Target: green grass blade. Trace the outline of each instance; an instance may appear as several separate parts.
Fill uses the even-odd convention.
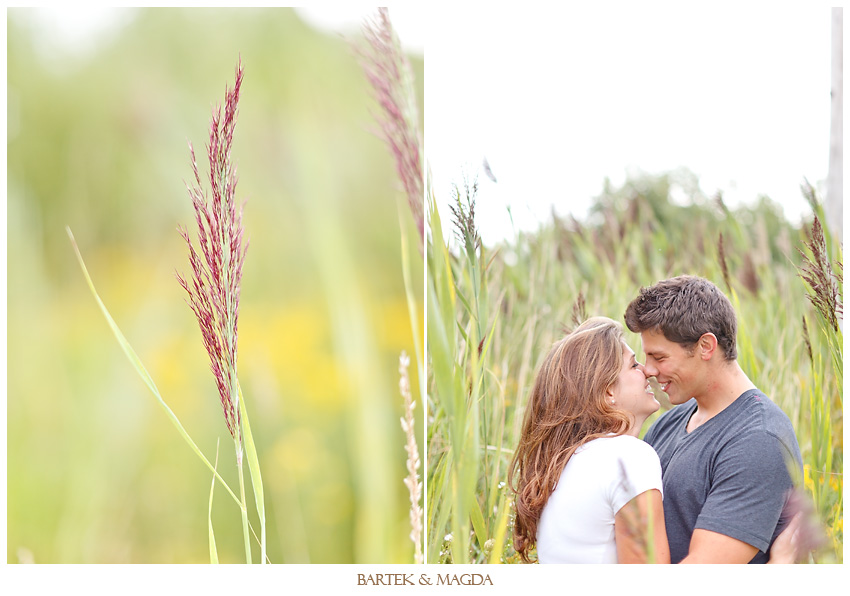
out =
[[[214,475],[211,482],[211,487],[209,500],[208,519],[209,540],[210,556],[210,564],[219,564],[212,520],[212,512],[214,491],[216,479]],[[217,470],[217,466],[219,451],[219,442],[217,439],[216,456],[214,466]]]
[[[494,534],[494,542],[490,556],[490,564],[499,564],[504,550],[506,538],[509,512],[510,508],[503,497],[500,508],[500,513]]]
[[[399,210],[400,220],[402,263],[402,272],[405,290],[406,299],[410,321],[415,353],[420,391],[421,396],[426,395],[425,381],[424,360],[422,356],[422,349],[420,337],[420,329],[418,317],[418,310],[416,306],[416,298],[411,280],[408,243],[404,223],[401,216],[401,212]]]
[[[450,506],[448,501],[438,497],[444,494],[448,489],[449,480],[447,476],[450,466],[451,452],[442,456],[439,460],[429,486],[429,503],[434,503],[427,508],[429,535],[429,546],[427,563],[436,563],[440,561],[440,553],[449,522]]]
[[[264,502],[264,495],[262,479],[256,448],[251,431],[247,413],[241,388],[237,380],[237,384],[239,395],[239,406],[242,424],[244,444],[258,515],[260,522],[261,542],[261,563],[266,564],[266,524]]]
[[[90,290],[121,347],[137,372],[148,387],[180,434],[195,453],[214,474],[238,505],[242,503],[213,466],[203,454],[184,428],[177,417],[164,401],[151,377],[109,313],[97,292],[85,265],[70,228],[66,229],[83,273]]]
[[[241,455],[241,446],[238,439],[234,438],[234,446],[236,450],[238,476],[240,485],[241,504],[240,509],[243,531],[243,539],[245,550],[246,564],[252,564],[251,546],[249,532],[249,522],[247,512],[247,506],[245,496],[243,468],[243,463]]]
[[[480,504],[474,494],[470,498],[471,503],[470,507],[471,519],[473,527],[479,547],[483,551],[485,548],[485,544],[488,538],[486,525],[484,519],[483,513],[481,509]]]

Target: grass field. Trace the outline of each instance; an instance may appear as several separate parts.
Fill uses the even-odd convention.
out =
[[[843,556],[842,332],[806,298],[813,291],[799,275],[811,229],[810,223],[798,229],[783,219],[780,208],[765,197],[754,206],[729,210],[720,197],[704,197],[694,176],[684,170],[667,174],[629,179],[621,188],[605,187],[586,222],[554,216],[540,229],[494,245],[487,243],[487,229],[477,229],[474,219],[475,182],[457,188],[451,214],[438,212],[434,195],[429,195],[428,300],[429,395],[428,410],[428,562],[518,562],[511,544],[512,496],[508,489],[507,468],[516,443],[526,401],[537,365],[552,343],[585,316],[602,315],[621,321],[626,306],[641,287],[678,274],[695,274],[715,282],[731,299],[739,318],[739,363],[750,378],[788,414],[796,431],[805,467],[802,488],[813,502],[826,539],[813,562],[842,562]],[[826,274],[841,305],[841,247],[826,233],[825,250],[837,279]],[[670,200],[672,187],[690,197],[686,204]],[[640,355],[639,336],[626,331],[628,344]],[[811,190],[804,188],[815,212],[820,208]]]

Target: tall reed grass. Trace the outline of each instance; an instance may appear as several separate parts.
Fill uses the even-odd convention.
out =
[[[728,208],[720,195],[705,197],[694,174],[681,170],[662,175],[634,177],[616,189],[607,184],[585,221],[555,215],[538,230],[489,246],[486,229],[478,229],[473,215],[478,186],[473,182],[455,190],[451,211],[456,242],[451,242],[432,190],[428,184],[428,348],[431,365],[428,382],[428,562],[519,562],[511,544],[513,505],[507,488],[506,467],[514,450],[535,369],[547,349],[576,321],[593,314],[619,319],[639,288],[684,272],[706,277],[728,291],[739,318],[739,362],[749,377],[789,415],[796,431],[806,467],[802,483],[829,538],[827,547],[813,554],[816,562],[843,561],[842,386],[841,332],[805,297],[818,294],[805,279],[807,269],[798,249],[810,254],[812,242],[819,243],[815,223],[798,228],[785,221],[778,206],[764,197],[753,207]],[[831,283],[841,304],[841,248],[825,231],[821,251],[833,263]],[[690,198],[684,206],[671,200],[672,188]],[[640,354],[639,336],[626,332],[629,345]],[[669,406],[656,384],[655,391],[664,407]],[[804,332],[804,318],[810,322],[808,337]],[[820,204],[811,196],[813,208],[818,212]]]
[[[197,318],[219,395],[227,429],[233,440],[240,487],[240,498],[236,495],[218,473],[218,448],[216,452],[215,465],[211,465],[162,397],[153,380],[99,297],[70,229],[68,233],[88,286],[119,343],[136,370],[191,448],[213,473],[213,483],[210,493],[208,516],[210,562],[219,563],[212,521],[212,514],[215,480],[219,481],[240,507],[246,563],[252,563],[251,534],[254,530],[249,522],[243,471],[243,453],[247,458],[260,528],[259,544],[262,564],[267,562],[264,494],[258,458],[237,373],[237,337],[240,288],[246,248],[242,242],[244,232],[241,213],[235,202],[236,170],[231,155],[243,71],[241,60],[237,67],[234,88],[226,90],[223,118],[220,107],[215,109],[211,120],[208,150],[210,194],[203,189],[193,147],[189,145],[195,184],[187,187],[195,211],[198,233],[199,255],[185,227],[178,228],[188,247],[192,277],[188,280],[178,272],[177,279],[188,295],[187,302]]]
[[[375,17],[366,21],[363,26],[365,43],[354,46],[365,75],[371,86],[374,98],[380,109],[374,116],[379,128],[375,132],[384,142],[395,162],[397,175],[405,197],[406,207],[399,199],[398,206],[401,252],[401,266],[418,374],[420,395],[425,395],[423,331],[419,321],[419,303],[422,293],[413,282],[412,273],[422,261],[411,256],[408,238],[412,222],[420,258],[424,253],[424,227],[422,149],[422,141],[411,67],[390,20],[387,8],[379,8]],[[401,419],[401,427],[406,436],[407,468],[408,475],[402,480],[409,490],[410,500],[410,537],[414,545],[414,563],[423,563],[423,509],[421,505],[422,486],[418,472],[420,464],[415,422],[415,401],[412,396],[408,373],[409,356],[403,351],[400,357],[400,392],[404,400],[404,415]]]
[[[799,275],[805,286],[806,296],[814,308],[815,329],[810,329],[805,314],[802,322],[806,351],[811,369],[811,384],[807,386],[808,410],[808,427],[811,443],[804,452],[804,488],[813,501],[814,510],[825,523],[828,546],[840,553],[843,543],[843,247],[823,224],[824,211],[811,186],[807,182],[802,189],[814,212],[813,224],[806,231],[806,239],[799,251],[802,258]]]

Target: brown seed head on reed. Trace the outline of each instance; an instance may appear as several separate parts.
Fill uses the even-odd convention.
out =
[[[584,321],[587,319],[586,302],[583,293],[580,290],[577,298],[573,305],[571,319],[574,328],[579,326]],[[564,329],[569,333],[571,330]]]
[[[808,180],[804,178],[803,182],[800,187],[801,191],[813,212],[817,213],[819,202],[814,188]]]
[[[810,240],[804,244],[811,254],[811,257],[803,251],[798,249],[803,258],[803,262],[801,266],[800,277],[808,284],[812,291],[808,296],[809,299],[827,322],[835,331],[839,331],[838,318],[844,314],[839,286],[843,275],[834,273],[828,256],[823,229],[820,221],[816,215],[811,230]]]
[[[718,190],[713,198],[714,205],[715,204],[724,217],[724,219],[730,217],[731,214],[728,208],[723,199],[722,191]]]
[[[722,232],[720,232],[718,240],[718,259],[720,263],[723,279],[728,291],[731,293],[731,289],[730,278],[726,259],[724,241]]]
[[[807,350],[807,354],[811,363],[814,364],[813,356],[812,347],[809,335],[808,327],[807,322],[805,315],[802,315],[803,336]]]
[[[477,177],[471,182],[465,178],[463,195],[459,187],[454,185],[453,192],[455,204],[450,206],[457,239],[470,257],[481,246],[481,240],[475,222],[475,204],[478,188]]]
[[[744,287],[755,297],[758,297],[761,285],[756,266],[751,253],[744,253],[742,270],[739,278]]]
[[[422,253],[424,238],[424,201],[421,147],[422,143],[418,123],[418,114],[413,86],[413,78],[409,62],[391,25],[387,8],[378,8],[378,15],[364,24],[363,31],[367,44],[354,48],[382,112],[376,119],[380,127],[378,134],[384,140],[395,159],[397,172],[404,189],[418,233],[419,248]]]
[[[177,279],[188,295],[187,302],[196,316],[219,393],[226,423],[231,436],[240,441],[237,381],[237,338],[239,301],[242,270],[247,244],[243,244],[242,205],[237,208],[235,194],[237,180],[236,168],[231,159],[231,152],[243,71],[241,59],[236,68],[236,81],[233,89],[226,89],[223,118],[220,106],[213,110],[207,147],[210,194],[203,189],[193,146],[189,143],[194,180],[194,184],[186,184],[193,205],[198,231],[198,250],[194,245],[186,228],[179,225],[178,231],[187,244],[192,275],[188,280],[178,272]]]

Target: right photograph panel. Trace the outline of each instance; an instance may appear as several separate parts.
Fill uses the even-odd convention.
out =
[[[563,8],[541,13],[507,8],[428,10],[443,42],[429,43],[425,91],[427,372],[426,563],[843,563],[843,117],[842,8],[699,8],[669,5]]]

